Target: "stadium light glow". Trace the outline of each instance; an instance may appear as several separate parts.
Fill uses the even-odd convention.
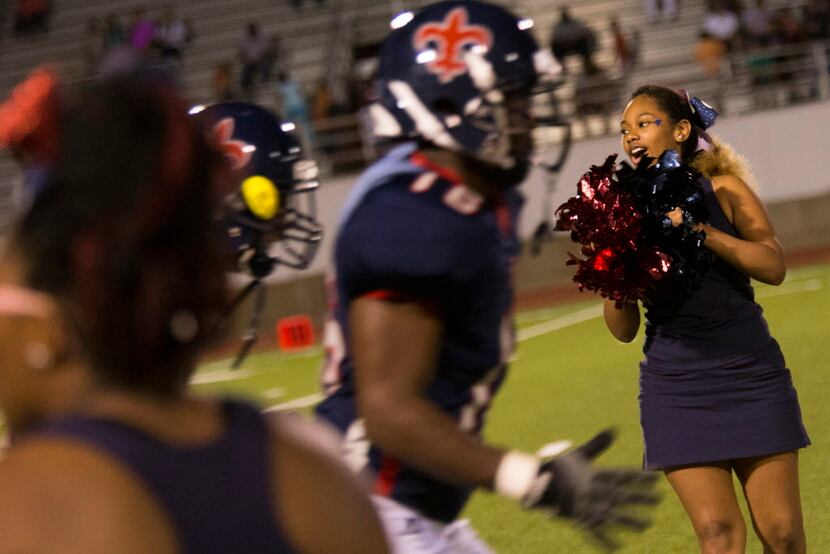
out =
[[[398,29],[403,27],[411,21],[414,17],[413,12],[409,11],[404,11],[395,16],[390,22],[390,27],[393,29]]]
[[[292,122],[285,122],[281,124],[281,130],[284,132],[290,132],[295,130],[296,128],[295,124]]]
[[[429,49],[421,52],[417,54],[416,59],[417,63],[421,64],[430,62],[435,60],[437,57],[436,50]]]
[[[526,30],[531,29],[534,25],[535,24],[532,18],[526,18],[524,19],[519,20],[517,25],[520,30]]]

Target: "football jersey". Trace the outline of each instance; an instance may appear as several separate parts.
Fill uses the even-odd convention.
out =
[[[491,399],[503,379],[513,343],[511,264],[519,250],[515,224],[523,200],[515,187],[505,187],[497,199],[486,199],[466,186],[451,170],[433,165],[411,143],[397,147],[366,171],[354,188],[344,208],[335,249],[335,298],[326,332],[327,362],[321,379],[327,398],[317,407],[317,414],[335,425],[344,436],[347,459],[356,470],[369,470],[374,478],[374,494],[388,496],[434,520],[447,522],[456,518],[473,489],[443,483],[396,460],[368,442],[355,405],[354,366],[346,347],[348,336],[347,315],[351,301],[365,295],[425,301],[441,317],[444,327],[435,376],[426,393],[428,399],[456,421],[461,430],[478,435]]]

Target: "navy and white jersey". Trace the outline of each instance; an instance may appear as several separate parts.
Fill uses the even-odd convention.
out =
[[[295,552],[277,523],[272,481],[272,444],[266,422],[255,406],[240,402],[227,400],[222,403],[226,426],[224,434],[217,440],[207,444],[190,447],[170,445],[133,427],[117,421],[91,416],[69,416],[46,423],[23,437],[59,437],[95,447],[125,466],[145,484],[169,517],[180,542],[180,551],[192,553],[286,553]]]
[[[444,333],[434,378],[426,393],[429,400],[457,421],[460,429],[478,435],[491,399],[503,379],[513,345],[511,264],[519,249],[515,224],[523,199],[514,187],[506,187],[497,199],[486,199],[463,184],[451,170],[433,165],[410,143],[396,148],[367,170],[346,202],[335,249],[336,295],[326,333],[327,363],[321,379],[327,397],[317,409],[317,414],[335,425],[344,436],[348,461],[357,470],[371,470],[375,480],[373,493],[388,496],[434,520],[447,522],[456,518],[472,489],[443,483],[409,467],[368,443],[355,404],[354,365],[345,346],[348,342],[347,315],[351,301],[363,296],[409,300],[427,303],[443,321]]]

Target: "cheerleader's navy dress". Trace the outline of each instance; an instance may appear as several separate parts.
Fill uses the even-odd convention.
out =
[[[755,301],[749,277],[716,256],[700,288],[691,294],[669,284],[659,287],[645,303],[646,315],[644,358],[640,365],[640,407],[645,449],[644,464],[646,469],[662,469],[678,466],[770,454],[798,449],[810,444],[802,419],[795,389],[778,343],[770,334],[760,306]],[[738,234],[720,208],[709,179],[701,179],[712,226],[733,236]]]

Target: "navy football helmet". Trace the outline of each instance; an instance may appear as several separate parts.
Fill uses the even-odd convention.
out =
[[[306,268],[312,261],[322,237],[322,226],[316,221],[313,192],[318,186],[318,169],[313,160],[303,158],[299,142],[282,125],[275,114],[259,106],[242,102],[228,102],[190,110],[207,126],[217,145],[228,157],[237,178],[233,181],[239,184],[237,189],[225,192],[222,217],[228,234],[232,254],[237,259],[240,269],[259,279],[269,275],[278,264],[298,269]]]
[[[547,123],[528,116],[523,129],[516,129],[509,113],[509,97],[529,97],[540,92],[552,93],[562,68],[547,48],[540,48],[531,33],[532,20],[518,18],[502,7],[472,0],[451,0],[430,5],[419,12],[408,22],[401,22],[401,15],[392,22],[394,29],[382,45],[377,80],[378,101],[370,107],[374,136],[379,137],[404,137],[419,138],[444,148],[463,152],[475,158],[505,169],[529,162],[510,149],[510,134],[529,132],[529,127]]]
[[[261,283],[279,264],[302,270],[311,263],[322,238],[322,228],[315,218],[314,190],[318,187],[318,168],[313,160],[303,158],[299,143],[270,111],[252,104],[240,102],[214,104],[206,108],[195,107],[191,110],[203,123],[217,145],[228,157],[235,175],[233,190],[219,192],[223,196],[221,217],[229,240],[230,252],[239,269],[253,277],[250,283],[240,291],[227,310],[229,314],[252,292],[256,291],[253,308],[241,348],[232,364],[233,369],[239,367],[257,340],[260,316],[266,302],[266,289]]]

